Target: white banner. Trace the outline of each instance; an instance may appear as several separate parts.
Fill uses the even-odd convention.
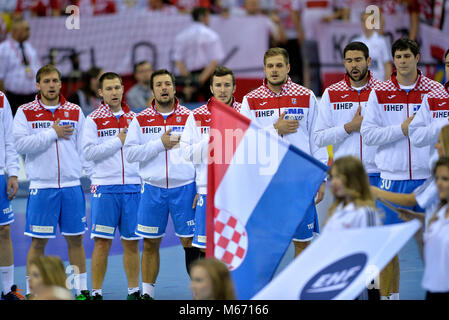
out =
[[[419,221],[414,220],[409,222],[387,226],[355,229],[351,229],[339,232],[329,232],[322,235],[315,241],[274,279],[252,299],[259,300],[351,300],[356,298],[370,283],[416,232],[421,225]]]
[[[79,53],[81,70],[86,70],[95,65],[120,74],[132,74],[132,67],[134,63],[144,59],[151,61],[157,69],[164,68],[174,72],[174,63],[172,59],[172,52],[175,36],[191,24],[191,16],[186,14],[172,15],[150,12],[144,12],[137,14],[126,14],[89,17],[80,16],[79,28],[68,28],[66,24],[68,17],[48,18],[43,17],[30,19],[31,34],[30,41],[36,49],[41,60],[45,64],[50,62],[51,57],[65,76],[72,70],[70,55],[74,53]],[[263,56],[268,47],[269,31],[266,17],[235,17],[225,18],[218,16],[211,16],[210,26],[220,35],[225,49],[225,58],[222,63],[233,70],[238,77],[257,78],[263,77]]]

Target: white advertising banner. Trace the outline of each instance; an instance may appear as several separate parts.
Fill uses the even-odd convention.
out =
[[[414,220],[409,222],[386,226],[344,230],[346,231],[324,233],[315,241],[299,256],[292,262],[273,280],[252,298],[256,300],[351,300],[357,298],[361,293],[416,232],[421,225],[419,221]]]
[[[72,63],[70,57],[74,53],[79,55],[79,65],[81,70],[86,70],[93,66],[99,66],[106,70],[124,74],[132,74],[133,63],[146,59],[153,63],[156,69],[164,68],[175,73],[172,52],[176,35],[192,23],[190,15],[180,14],[172,15],[150,12],[144,12],[137,14],[128,14],[80,17],[79,29],[66,27],[67,17],[47,18],[30,18],[31,35],[30,41],[36,49],[41,60],[45,64],[52,60],[65,76],[72,70]],[[239,77],[256,78],[263,78],[263,56],[268,47],[269,31],[266,17],[235,17],[225,18],[218,16],[211,16],[210,26],[221,36],[225,51],[225,58],[221,63],[232,69]]]

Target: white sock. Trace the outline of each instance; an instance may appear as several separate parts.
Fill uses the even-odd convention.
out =
[[[399,293],[391,293],[389,297],[389,300],[400,300],[399,297]]]
[[[151,297],[154,298],[155,284],[146,283],[142,283],[143,294],[147,294]]]
[[[76,274],[74,276],[74,284],[76,292],[76,296],[77,295],[81,294],[81,291],[87,290],[87,273],[85,272],[86,273]]]
[[[102,289],[92,289],[92,291],[91,296],[93,297],[97,294],[101,296],[102,296]]]
[[[14,283],[14,264],[10,266],[0,267],[0,277],[3,284],[3,293],[6,294],[10,292],[11,288]]]
[[[139,291],[139,287],[134,287],[136,288],[128,288],[128,295],[130,295],[134,293]]]
[[[29,294],[31,294],[29,282],[30,276],[26,276],[26,292],[27,296]]]
[[[387,296],[382,296],[381,295],[380,300],[389,300],[389,297]]]

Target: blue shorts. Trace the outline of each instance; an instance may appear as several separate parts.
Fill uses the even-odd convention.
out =
[[[146,238],[159,238],[163,236],[168,222],[168,215],[170,214],[173,221],[176,235],[180,237],[193,237],[194,229],[194,214],[193,203],[196,193],[196,187],[194,183],[175,188],[160,188],[145,183],[142,188],[142,193],[138,211],[136,234]]]
[[[83,191],[80,185],[74,187],[35,189],[30,189],[27,203],[25,235],[38,238],[55,238],[57,225],[59,225],[61,234],[68,236],[80,235],[84,233],[87,228],[85,212],[85,200]]]
[[[314,201],[305,214],[303,219],[295,232],[293,237],[293,241],[305,242],[313,239],[314,235],[319,233],[319,225],[316,207]]]
[[[206,248],[206,205],[207,201],[206,200],[207,196],[200,194],[197,200],[195,212],[195,227],[193,240],[192,245],[199,248]]]
[[[380,175],[380,173],[369,173],[368,176],[370,185],[373,186],[379,186],[380,180],[381,180]]]
[[[393,180],[381,179],[378,186],[380,189],[392,192],[401,193],[412,193],[415,189],[421,185],[426,181],[425,179],[415,180]],[[397,214],[382,204],[377,201],[377,206],[382,213],[382,209],[385,213],[385,216],[382,218],[384,225],[394,224],[403,222],[403,220],[399,218]],[[396,207],[409,209],[418,212],[424,212],[426,211],[417,205],[412,207],[406,207],[402,206],[394,205]]]
[[[7,194],[7,183],[5,177],[5,175],[0,175],[0,225],[7,225],[11,224],[14,220],[14,213]]]
[[[137,240],[142,239],[135,232],[137,224],[137,215],[139,203],[141,195],[140,189],[140,185],[136,185],[135,190],[129,190],[129,185],[112,186],[117,192],[110,193],[110,186],[97,186],[94,193],[91,196],[91,238],[98,237],[100,238],[113,239],[117,228],[118,227],[122,239],[127,240]],[[138,191],[136,192],[125,192],[127,191]]]

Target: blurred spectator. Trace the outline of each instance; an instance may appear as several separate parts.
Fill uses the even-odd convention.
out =
[[[17,1],[19,0],[2,0],[0,3],[0,12],[7,13],[12,13],[16,10],[17,6]]]
[[[16,12],[23,14],[24,17],[35,16],[40,16],[38,17],[47,16],[59,16],[61,13],[62,7],[64,0],[17,0]]]
[[[284,28],[287,41],[282,47],[286,49],[290,58],[290,72],[289,74],[293,82],[300,84],[304,83],[303,75],[302,48],[304,37],[304,30],[301,22],[299,8],[300,10],[299,2],[294,0],[272,0],[270,7],[279,18],[282,26]]]
[[[11,21],[10,14],[0,12],[0,42],[2,42],[7,38],[11,25]]]
[[[174,14],[178,13],[178,9],[174,6],[163,2],[165,1],[163,0],[148,0],[148,10],[151,11],[156,11],[163,12],[169,14]]]
[[[416,41],[419,29],[419,13],[420,5],[418,0],[379,0],[381,8],[381,11],[384,17],[383,21],[392,21],[394,20],[398,27],[402,28],[404,32],[408,32],[408,38]]]
[[[361,16],[361,24],[363,33],[358,37],[352,40],[362,42],[368,47],[369,51],[369,55],[371,59],[370,71],[375,78],[382,81],[387,81],[390,77],[392,70],[391,51],[389,43],[387,41],[386,37],[378,34],[378,30],[373,29],[368,27],[369,25],[365,22],[372,15],[368,13],[363,13]]]
[[[23,104],[34,100],[37,92],[35,76],[41,65],[36,51],[31,44],[27,41],[30,35],[30,27],[28,22],[23,19],[18,19],[13,21],[11,31],[11,36],[0,44],[0,90],[5,92],[10,103],[14,115],[18,107]]]
[[[30,262],[28,275],[29,279],[29,286],[30,292],[33,297],[45,286],[58,286],[66,289],[66,281],[67,279],[63,262],[59,257],[55,256],[40,256],[34,260]]]
[[[229,270],[224,263],[214,258],[208,258],[204,259],[199,259],[192,263],[190,276],[191,278],[191,282],[190,286],[194,300],[236,300],[235,296],[234,287]]]
[[[117,11],[116,4],[114,0],[90,0],[94,16],[95,15],[109,14],[116,13]],[[87,0],[83,0],[81,1],[85,1]]]
[[[138,112],[150,105],[152,95],[150,87],[151,83],[151,76],[153,72],[153,68],[150,62],[146,61],[142,61],[135,64],[133,70],[134,77],[137,83],[127,91],[126,96],[126,101],[127,103],[133,111]]]
[[[102,99],[98,95],[98,81],[101,76],[104,72],[104,70],[97,67],[93,67],[83,74],[83,86],[67,99],[68,101],[76,104],[80,106],[85,116],[91,113],[98,106]]]
[[[270,47],[275,47],[280,45],[284,45],[287,43],[287,39],[286,34],[279,17],[276,12],[271,12],[267,21],[268,27],[270,31]],[[260,7],[260,0],[245,0],[244,7],[235,7],[231,8],[231,16],[266,16],[262,11]]]
[[[210,9],[211,5],[211,1],[209,0],[170,0],[171,4],[177,7],[178,11],[181,13],[188,13],[190,14],[195,7],[205,7]],[[215,3],[216,1],[211,0]]]
[[[197,101],[202,98],[204,102],[210,95],[210,91],[208,81],[215,69],[224,57],[224,50],[219,35],[209,27],[209,9],[202,7],[197,7],[192,12],[193,23],[176,37],[174,42],[173,55],[176,66],[179,71],[182,78],[178,79],[176,83],[184,86],[183,95],[184,102]]]
[[[133,12],[133,13],[138,12],[144,10],[147,6],[147,0],[117,0],[116,3],[116,7],[118,12],[120,13],[124,13]]]

